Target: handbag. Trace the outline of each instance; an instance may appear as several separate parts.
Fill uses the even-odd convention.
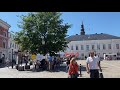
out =
[[[100,74],[99,72],[99,78],[104,78],[102,71]]]

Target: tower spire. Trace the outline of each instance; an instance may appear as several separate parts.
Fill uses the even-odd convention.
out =
[[[82,24],[83,26],[83,22],[82,20]]]
[[[80,35],[85,35],[84,27],[83,20],[82,22]]]

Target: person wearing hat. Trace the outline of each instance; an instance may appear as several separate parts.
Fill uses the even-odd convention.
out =
[[[70,62],[68,73],[69,78],[78,78],[79,74],[78,73],[78,65],[75,59],[76,58],[72,58]]]

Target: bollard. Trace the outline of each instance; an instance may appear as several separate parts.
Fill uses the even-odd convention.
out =
[[[82,77],[81,70],[81,63],[80,66],[80,77]]]

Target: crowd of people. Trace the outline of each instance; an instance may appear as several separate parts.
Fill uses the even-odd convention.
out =
[[[60,56],[53,56],[47,55],[45,56],[41,54],[35,54],[37,55],[33,54],[32,54],[30,62],[35,68],[35,70],[39,69],[51,71],[55,71],[58,67],[59,68],[60,65],[62,61],[62,57],[61,59]]]
[[[31,58],[27,57],[23,57],[21,60],[17,60],[20,58],[17,58],[16,63],[16,65],[21,64],[22,66],[22,63],[26,63],[27,66],[29,62],[29,65],[33,65],[35,70],[40,69],[44,70],[53,71],[60,68],[60,65],[62,61],[63,63],[63,58],[60,58],[59,54],[58,56],[52,56],[48,55],[46,56],[39,54],[33,54],[32,53]],[[88,58],[87,56],[86,59],[86,70],[89,75],[90,75],[90,78],[98,78],[100,77],[99,74],[100,76],[99,72],[103,72],[102,71],[100,63],[100,58],[93,52],[95,51],[91,51]],[[69,55],[71,56],[66,57],[66,71],[68,74],[68,78],[78,78],[80,74],[79,73],[79,65],[77,64],[76,57],[74,56]],[[9,68],[9,60],[6,60],[7,65]]]

